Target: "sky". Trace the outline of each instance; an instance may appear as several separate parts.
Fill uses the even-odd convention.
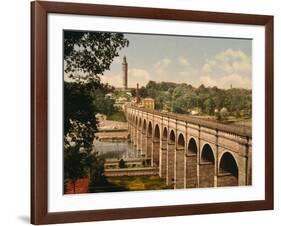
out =
[[[165,81],[190,84],[196,87],[202,84],[206,86],[216,86],[219,88],[228,89],[232,85],[233,88],[242,88],[251,89],[252,75],[252,65],[251,61],[252,53],[252,41],[248,39],[235,39],[207,37],[175,36],[161,35],[134,34],[124,34],[129,41],[129,46],[122,49],[119,53],[119,57],[115,58],[111,66],[110,71],[106,71],[102,77],[102,82],[108,83],[116,87],[122,87],[122,62],[123,56],[126,56],[128,64],[128,87],[133,88],[138,83],[142,86],[146,85],[148,81],[152,80],[158,82]]]

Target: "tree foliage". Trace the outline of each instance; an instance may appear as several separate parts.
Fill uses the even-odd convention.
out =
[[[92,172],[93,174],[92,180],[97,180],[102,177],[103,173],[102,161],[92,150],[94,134],[97,130],[97,123],[95,115],[98,113],[104,113],[112,110],[113,104],[110,99],[104,99],[104,90],[108,90],[112,88],[100,83],[100,76],[103,75],[104,71],[109,69],[114,58],[118,56],[118,51],[129,44],[128,40],[124,38],[124,35],[120,33],[64,31],[64,125],[64,179],[68,178],[75,182],[78,178],[83,177]]]
[[[69,137],[68,138],[71,142],[75,142],[81,146],[87,149],[91,149],[93,137],[93,135],[97,128],[96,125],[97,124],[95,116],[97,109],[94,103],[93,95],[93,91],[90,84],[76,83],[69,83],[65,82],[64,85],[64,135]]]
[[[73,184],[74,189],[74,193],[75,193],[76,181],[80,178],[84,177],[87,173],[86,168],[86,164],[85,160],[87,155],[86,152],[81,152],[78,144],[73,146],[69,146],[64,149],[64,177],[68,179],[70,179]]]
[[[126,164],[124,160],[122,159],[121,159],[118,164],[119,168],[126,168]]]
[[[155,105],[156,109],[161,110],[166,110],[171,111],[177,113],[190,113],[194,109],[200,109],[204,114],[211,115],[215,115],[215,110],[220,114],[220,110],[224,108],[227,109],[229,115],[236,117],[251,117],[252,99],[252,94],[251,90],[234,88],[232,89],[220,89],[216,87],[206,87],[203,85],[201,85],[197,88],[191,86],[191,85],[183,83],[184,84],[179,84],[168,82],[162,82],[158,83],[154,81],[149,81],[145,87],[141,87],[141,92],[140,93],[142,97],[152,97],[155,101]],[[223,118],[225,118],[225,114],[223,113]]]
[[[95,32],[73,31],[64,31],[64,57],[65,65],[64,70],[67,75],[71,78],[75,80],[82,80],[87,81],[94,80],[98,80],[101,78],[98,76],[103,75],[105,70],[109,70],[112,62],[115,57],[119,56],[118,51],[127,46],[128,46],[129,42],[128,40],[124,38],[124,34],[120,33],[102,32]]]

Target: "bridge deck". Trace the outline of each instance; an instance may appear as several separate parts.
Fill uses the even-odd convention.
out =
[[[169,118],[176,120],[183,121],[187,123],[191,123],[193,124],[202,126],[213,129],[239,135],[241,136],[252,137],[252,128],[248,126],[235,125],[231,125],[218,122],[210,121],[212,120],[203,119],[192,116],[173,113],[166,113],[155,110],[148,109],[146,108],[142,108],[134,106],[128,106],[128,108],[130,108],[148,113],[159,116]]]

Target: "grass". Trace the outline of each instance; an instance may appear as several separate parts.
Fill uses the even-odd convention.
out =
[[[129,191],[133,191],[152,190],[156,190],[171,189],[171,187],[170,187],[165,184],[165,180],[162,179],[158,176],[123,176],[121,177],[107,177],[103,184],[98,186],[93,186],[90,188],[90,192],[94,193],[103,192],[110,192]]]
[[[118,112],[114,112],[114,113],[108,116],[107,115],[107,120],[111,120],[116,121],[125,122],[127,121],[126,118],[125,114],[123,112],[119,111]]]
[[[169,187],[165,184],[165,180],[162,179],[158,176],[123,176],[121,177],[108,177],[107,180],[114,186],[121,187],[125,188],[126,191],[132,191],[151,190],[158,190],[167,189],[171,188]]]

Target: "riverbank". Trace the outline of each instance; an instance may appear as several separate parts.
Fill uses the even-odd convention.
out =
[[[123,122],[111,120],[100,120],[98,126],[98,131],[107,131],[120,130],[118,131],[123,130],[127,130],[128,128],[128,124],[127,122]]]
[[[95,133],[95,138],[101,141],[112,141],[110,140],[114,141],[123,140],[127,140],[129,139],[129,135],[128,131],[108,131],[106,132],[101,132]]]

